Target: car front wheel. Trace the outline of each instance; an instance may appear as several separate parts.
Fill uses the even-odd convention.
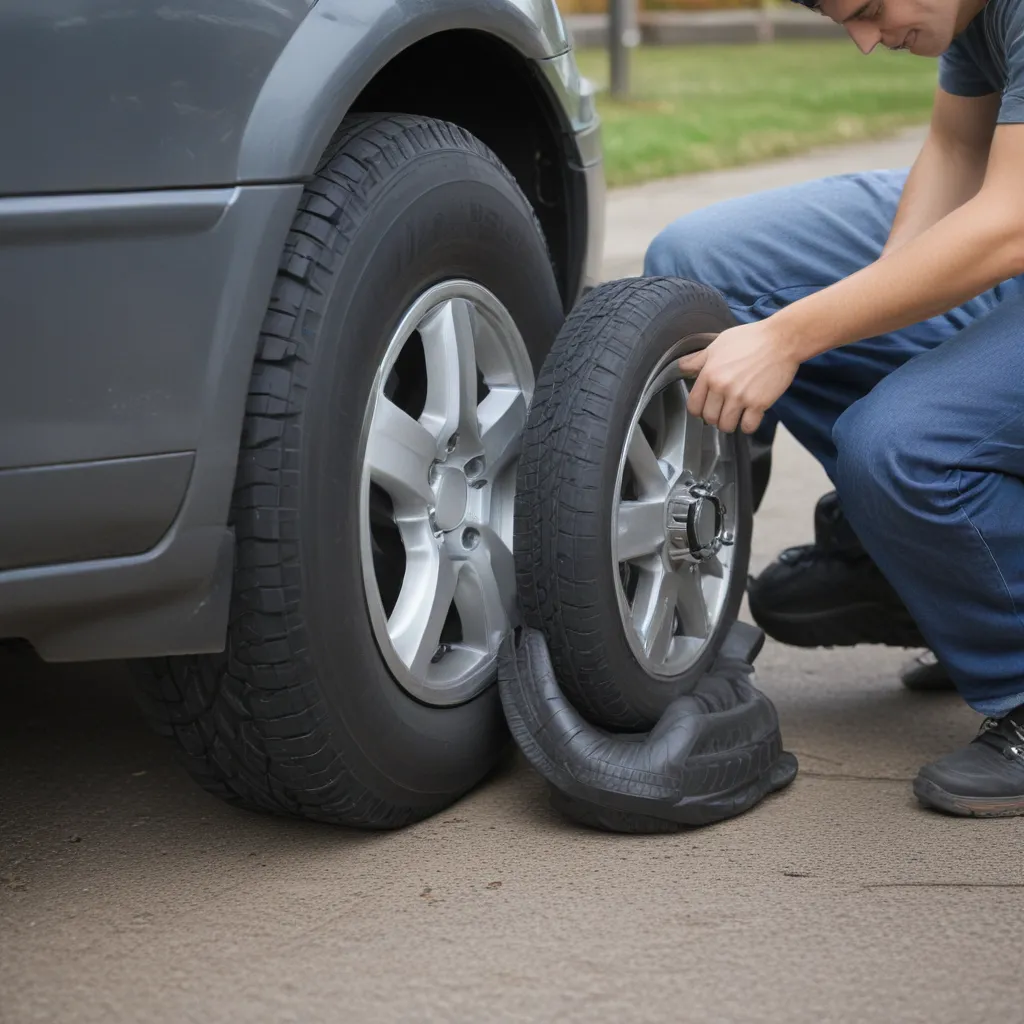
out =
[[[537,372],[562,323],[562,308],[544,240],[529,203],[494,154],[461,128],[424,117],[363,114],[345,122],[304,194],[279,271],[253,371],[232,511],[237,544],[233,608],[225,654],[164,659],[147,667],[144,699],[162,729],[176,736],[194,776],[218,795],[243,805],[360,827],[397,827],[439,811],[479,782],[506,747],[506,732],[494,683],[498,647],[514,619],[513,505],[519,447]]]

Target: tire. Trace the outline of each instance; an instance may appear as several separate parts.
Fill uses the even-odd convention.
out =
[[[489,290],[510,314],[525,345],[530,387],[564,317],[544,238],[528,202],[496,156],[472,135],[449,123],[407,115],[362,115],[346,119],[304,193],[284,253],[259,343],[242,436],[231,518],[237,540],[233,603],[224,655],[167,658],[147,665],[143,698],[159,729],[176,737],[190,771],[206,788],[236,805],[375,830],[399,827],[441,811],[483,779],[507,747],[507,732],[492,677],[466,699],[435,707],[409,694],[389,670],[370,617],[361,532],[366,432],[387,344],[419,297],[447,281],[466,280]]]
[[[516,568],[524,623],[544,633],[559,683],[578,710],[593,724],[622,731],[650,730],[673,699],[690,691],[710,665],[738,614],[745,587],[752,528],[752,491],[748,443],[743,435],[723,435],[701,426],[732,449],[735,465],[730,570],[716,596],[717,617],[705,616],[709,634],[682,671],[669,675],[654,673],[638,660],[619,603],[626,584],[612,550],[613,519],[626,439],[645,387],[660,366],[674,366],[677,356],[693,351],[733,323],[723,299],[711,289],[678,279],[652,278],[609,282],[598,287],[581,302],[564,325],[540,376],[525,435],[516,496]]]

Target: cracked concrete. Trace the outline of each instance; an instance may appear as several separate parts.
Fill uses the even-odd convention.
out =
[[[758,664],[760,683],[778,704],[787,745],[799,755],[803,770],[793,786],[738,820],[672,837],[615,837],[568,826],[548,808],[542,783],[517,758],[450,812],[396,835],[363,835],[238,812],[201,793],[177,768],[167,747],[145,731],[130,700],[128,680],[119,665],[41,668],[25,658],[0,654],[5,713],[0,728],[0,1022],[145,1022],[481,1021],[638,1022],[911,1022],[950,1024],[989,1017],[1013,1021],[1019,1011],[1024,822],[951,820],[917,808],[908,785],[919,765],[970,739],[979,719],[953,696],[906,694],[895,679],[903,651],[789,651],[769,642]],[[852,167],[902,163],[912,158],[915,137],[614,194],[609,208],[608,277],[637,271],[647,237],[683,209],[736,191]],[[809,534],[812,504],[827,485],[817,466],[785,437],[755,536],[755,568]]]

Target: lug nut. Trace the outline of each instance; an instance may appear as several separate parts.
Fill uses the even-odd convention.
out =
[[[451,435],[448,441],[447,446],[447,451],[449,454],[453,452],[457,445],[459,436],[457,431]]]
[[[464,530],[462,536],[462,544],[467,550],[471,550],[477,547],[480,538],[480,534],[475,528],[469,527]]]
[[[485,464],[483,457],[479,456],[468,461],[465,466],[465,472],[467,477],[472,478],[479,476],[483,472]]]

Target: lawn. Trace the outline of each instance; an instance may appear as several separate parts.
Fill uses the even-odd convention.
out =
[[[604,142],[609,185],[622,185],[684,173],[714,169],[797,153],[816,145],[880,137],[902,127],[928,121],[938,62],[883,50],[865,57],[847,40],[765,44],[642,48],[632,52],[632,99],[615,103],[604,91],[597,100],[604,124]],[[607,57],[602,50],[580,50],[577,55],[582,72],[604,90],[607,83]]]

